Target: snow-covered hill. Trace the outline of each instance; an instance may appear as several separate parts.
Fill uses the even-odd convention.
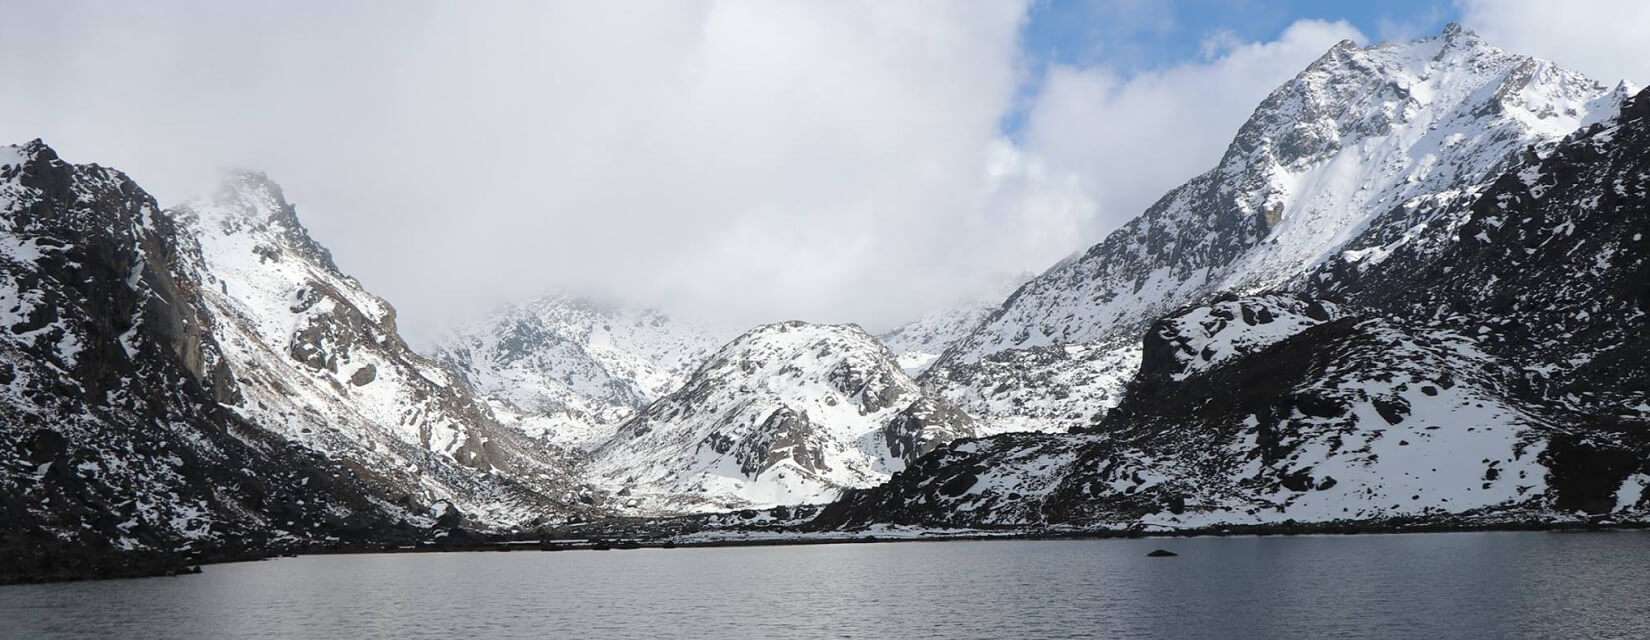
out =
[[[842,488],[873,486],[938,444],[973,435],[973,420],[943,402],[925,397],[916,383],[899,368],[887,348],[857,326],[789,322],[759,326],[717,351],[680,389],[647,407],[595,452],[594,476],[634,508],[649,512],[722,509],[818,502],[833,498]]]
[[[1416,198],[1479,186],[1522,159],[1529,147],[1549,144],[1580,126],[1612,115],[1621,94],[1550,63],[1497,49],[1453,24],[1440,37],[1361,48],[1344,41],[1268,97],[1240,129],[1218,166],[1168,193],[1144,213],[1077,258],[1065,261],[1019,288],[972,334],[956,343],[924,376],[947,397],[961,399],[993,430],[1035,422],[1047,429],[1080,428],[1115,404],[1138,356],[1138,337],[1154,319],[1223,292],[1254,292],[1292,282],[1333,256],[1380,215]],[[1026,379],[1082,378],[1081,394],[1050,397]],[[1077,349],[1092,366],[1084,376],[1066,353],[1026,354],[1051,347]]]
[[[408,504],[448,503],[481,527],[518,526],[582,510],[591,497],[577,476],[578,457],[503,427],[463,381],[444,368],[412,351],[397,333],[394,310],[336,267],[327,251],[309,236],[277,185],[258,173],[229,175],[216,194],[166,212],[194,250],[184,264],[198,282],[226,364],[237,380],[241,397],[224,404],[246,420],[314,450],[382,474],[390,492],[405,496]]]
[[[655,310],[634,310],[556,294],[501,310],[484,321],[455,332],[439,344],[433,357],[460,375],[485,396],[502,423],[521,432],[568,447],[591,448],[612,436],[618,425],[641,408],[678,388],[693,370],[723,341],[710,331],[674,320]]]

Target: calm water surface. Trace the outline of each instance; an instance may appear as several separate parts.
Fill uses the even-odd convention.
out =
[[[1146,540],[948,542],[707,549],[328,556],[211,566],[200,576],[0,588],[0,637],[15,638],[718,638],[1650,638],[1650,533],[1623,532],[1582,534],[1496,533]],[[1147,559],[1145,553],[1158,546],[1181,552],[1179,558]]]

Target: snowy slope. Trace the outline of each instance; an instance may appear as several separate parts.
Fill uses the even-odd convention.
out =
[[[871,486],[904,467],[907,461],[951,439],[973,435],[972,419],[945,404],[925,397],[915,382],[895,365],[892,354],[874,337],[855,326],[788,322],[757,327],[719,350],[679,390],[656,402],[624,424],[613,438],[596,450],[592,470],[597,481],[629,499],[630,506],[649,512],[722,509],[818,502],[833,498],[842,488]]]
[[[923,372],[952,344],[971,333],[995,307],[990,304],[981,303],[962,305],[933,312],[878,337],[896,356],[897,363],[909,374],[915,376]]]
[[[396,331],[394,310],[336,267],[327,251],[308,236],[278,186],[260,174],[242,173],[228,177],[215,195],[166,212],[195,244],[198,258],[187,265],[202,284],[202,298],[212,316],[225,359],[237,377],[243,397],[227,405],[244,418],[307,447],[385,474],[394,491],[419,504],[449,503],[482,527],[512,527],[581,510],[580,498],[588,493],[577,479],[577,457],[503,428],[463,381],[444,368],[410,350]]]
[[[955,405],[980,420],[978,431],[984,436],[1010,432],[1062,432],[1091,425],[1116,403],[1123,383],[1138,370],[1140,359],[1138,336],[1118,337],[1104,341],[1006,350],[988,355],[977,362],[952,364],[927,370],[919,379],[928,392]]]
[[[463,377],[486,398],[504,425],[567,447],[590,448],[610,437],[618,425],[642,407],[676,389],[723,340],[709,331],[671,319],[658,311],[626,309],[557,294],[501,310],[484,321],[452,333],[435,349],[434,358]]]
[[[973,333],[957,343],[925,375],[948,396],[977,395],[1007,410],[977,415],[990,426],[1023,422],[1028,415],[1094,415],[1117,403],[1128,373],[1097,372],[1093,391],[1081,404],[1015,394],[1013,380],[967,373],[966,369],[1010,351],[1061,345],[1100,345],[1127,351],[1153,319],[1222,292],[1250,293],[1296,280],[1353,240],[1379,215],[1422,196],[1479,186],[1518,160],[1529,145],[1543,145],[1614,112],[1619,93],[1544,61],[1506,52],[1453,25],[1440,36],[1413,42],[1359,48],[1345,41],[1272,93],[1242,126],[1218,166],[1168,193],[1148,210],[1075,259],[1064,262],[1022,286]],[[1096,359],[1109,365],[1138,357],[1122,352]],[[1045,376],[1033,367],[1023,375]]]

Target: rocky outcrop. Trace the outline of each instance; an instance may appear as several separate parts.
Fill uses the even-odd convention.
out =
[[[928,397],[923,397],[910,404],[898,414],[881,430],[884,442],[891,454],[909,463],[930,452],[937,447],[951,441],[977,435],[977,426],[972,417],[946,402]]]

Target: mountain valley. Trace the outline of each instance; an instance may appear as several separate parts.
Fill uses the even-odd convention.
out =
[[[1501,50],[1455,24],[1433,38],[1364,47],[1343,41],[1267,97],[1237,132],[1216,166],[1179,186],[1096,244],[1024,283],[1001,303],[956,305],[876,336],[858,325],[776,321],[733,336],[655,310],[555,293],[500,308],[419,352],[400,335],[395,309],[337,266],[271,178],[235,171],[207,196],[166,208],[119,170],[66,162],[39,139],[0,151],[0,451],[0,577],[141,574],[132,557],[219,559],[334,547],[550,537],[588,528],[677,534],[752,529],[802,537],[877,530],[1100,534],[1326,525],[1553,526],[1650,523],[1650,186],[1650,91],[1600,83],[1542,60]]]

